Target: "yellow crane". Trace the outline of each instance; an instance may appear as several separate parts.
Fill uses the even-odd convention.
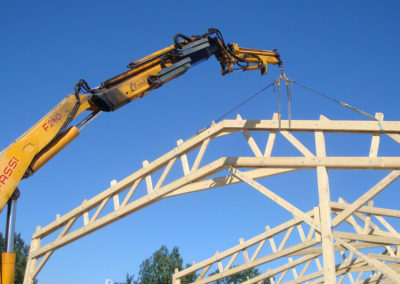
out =
[[[223,75],[230,73],[237,69],[245,71],[252,70],[261,70],[261,74],[266,74],[268,64],[282,65],[279,54],[276,50],[258,50],[242,48],[235,44],[226,44],[220,31],[214,28],[210,28],[202,35],[188,37],[182,34],[174,35],[174,44],[127,65],[129,70],[105,81],[98,87],[91,89],[85,80],[81,80],[75,85],[74,94],[70,94],[26,132],[0,153],[0,213],[8,203],[6,237],[6,251],[1,254],[1,276],[2,284],[14,283],[15,254],[13,252],[13,242],[16,208],[16,201],[19,196],[18,184],[22,179],[30,176],[79,135],[79,131],[99,114],[104,111],[113,111],[134,100],[140,98],[169,81],[183,74],[194,65],[205,60],[214,55],[220,63]],[[84,111],[90,112],[87,117],[74,126],[70,126],[76,117]],[[80,94],[81,91],[89,94]]]

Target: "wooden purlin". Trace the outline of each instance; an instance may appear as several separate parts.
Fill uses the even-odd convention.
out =
[[[221,187],[237,183],[243,182],[258,190],[293,214],[295,218],[248,241],[241,240],[238,246],[175,274],[173,279],[177,284],[183,276],[198,271],[198,283],[207,283],[211,279],[217,280],[247,269],[272,262],[277,259],[287,258],[289,262],[281,267],[272,268],[264,274],[265,279],[273,275],[279,275],[282,281],[289,277],[302,279],[316,275],[332,280],[343,274],[332,256],[336,253],[351,250],[353,255],[363,258],[364,264],[375,265],[375,269],[383,273],[381,278],[385,279],[389,276],[397,279],[397,273],[389,270],[392,264],[385,264],[389,256],[392,262],[396,262],[399,255],[398,232],[383,216],[400,218],[400,211],[373,207],[372,203],[364,205],[387,187],[399,176],[400,157],[382,157],[378,155],[381,135],[386,135],[400,144],[400,122],[377,121],[334,121],[322,117],[318,120],[292,120],[290,124],[285,119],[279,122],[275,113],[273,120],[243,120],[240,116],[235,120],[225,120],[212,126],[187,141],[178,140],[176,148],[152,162],[144,161],[142,168],[119,182],[113,181],[110,187],[63,216],[58,216],[56,220],[33,234],[24,284],[30,284],[55,250],[156,202],[168,197]],[[314,209],[306,213],[300,210],[255,180],[271,176],[279,175],[304,169],[316,169],[318,173],[320,204]],[[330,203],[328,175],[329,169],[391,170],[392,173],[354,202],[350,204],[342,201]],[[331,157],[326,154],[324,138],[324,133],[357,133],[372,135],[370,151],[363,157]],[[232,134],[242,132],[254,157],[207,157],[207,149],[214,139]],[[278,148],[280,144],[276,144],[276,135],[281,135],[299,151],[300,156],[290,157],[277,157],[272,155],[273,149]],[[316,148],[315,155],[295,136],[295,132],[309,132],[315,134]],[[384,257],[371,256],[359,250],[370,247],[381,247],[390,253]],[[252,131],[265,132],[269,139],[264,147],[260,147],[252,135]],[[181,167],[181,176],[168,183],[167,178],[174,166]],[[350,224],[354,230],[351,235],[338,234],[342,223]],[[325,224],[330,222],[331,211],[337,216],[333,220],[335,226],[322,229],[321,220]],[[273,237],[278,234],[285,234],[284,240],[276,246]],[[188,154],[198,149],[197,155],[191,166],[188,160]],[[211,277],[207,274],[214,263],[220,272]],[[61,229],[61,233],[51,242],[45,243],[46,238]],[[299,239],[296,245],[287,246],[287,239],[295,236]],[[138,196],[137,190],[141,184],[146,190],[145,196]],[[329,250],[330,255],[321,266],[320,259]],[[253,245],[258,247],[251,256],[247,249]],[[376,244],[379,237],[386,237],[389,241]],[[215,178],[209,178],[217,172],[225,175]],[[269,246],[269,254],[263,255],[265,248]],[[326,238],[332,238],[329,244],[322,240]],[[225,266],[221,260],[230,257]],[[245,263],[237,263],[238,259],[245,259]],[[348,269],[355,271],[356,267],[349,265]],[[120,194],[126,194],[121,203]],[[114,206],[105,206],[111,201]],[[309,273],[311,265],[315,270]],[[158,180],[154,178],[159,171]],[[75,222],[80,218],[83,222]],[[70,231],[74,223],[74,230]],[[363,222],[361,226],[356,223]],[[260,149],[265,149],[263,154]]]

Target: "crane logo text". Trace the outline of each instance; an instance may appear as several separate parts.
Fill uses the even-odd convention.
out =
[[[12,157],[4,169],[1,173],[0,178],[0,186],[5,185],[9,177],[10,177],[17,166],[19,162],[18,158]]]
[[[147,83],[148,85],[147,78],[139,78],[139,79],[131,83],[130,84],[130,88],[132,92],[133,92],[142,87],[146,85]]]
[[[45,122],[42,124],[42,128],[47,132],[49,128],[52,128],[60,119],[61,121],[61,114],[57,113],[51,117]]]

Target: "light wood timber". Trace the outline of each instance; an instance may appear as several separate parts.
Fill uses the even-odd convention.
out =
[[[181,161],[184,175],[188,175],[190,172],[190,170],[187,157],[186,154],[181,154]],[[183,142],[182,138],[181,140],[180,138],[177,142],[178,148]]]
[[[36,265],[38,261],[38,259],[30,256],[30,253],[40,248],[41,239],[39,238],[34,238],[36,239],[32,239],[30,246],[28,259],[27,262],[25,270],[24,282],[22,283],[26,284],[30,284],[33,283],[35,278],[34,273],[36,269]],[[36,230],[36,232],[40,231],[41,227],[37,225]]]
[[[363,206],[359,208],[358,207],[357,212],[362,213],[371,214],[381,216],[385,216],[389,217],[400,218],[400,210],[389,209],[385,208],[381,208],[369,206]],[[339,210],[341,211],[348,207],[347,206],[347,205],[342,203],[336,202],[331,202],[332,211],[335,211]]]
[[[237,266],[229,270],[221,272],[222,273],[215,274],[196,282],[197,283],[208,283],[230,276],[238,273],[238,272],[250,269],[264,263],[286,256],[294,251],[307,247],[315,245],[318,242],[314,240],[310,240],[287,248],[270,255],[265,256],[251,262]]]
[[[374,267],[381,272],[386,275],[394,281],[398,283],[400,282],[400,274],[396,273],[396,272],[386,265],[361,253],[350,244],[346,242],[339,238],[335,237],[336,242],[337,242],[351,251],[370,265]]]
[[[169,161],[164,170],[155,187],[154,190],[158,190],[161,187],[170,171],[175,162],[177,158],[174,158]]]
[[[197,170],[201,162],[207,148],[209,144],[210,140],[210,138],[208,138],[204,140],[202,144],[198,154],[192,167],[191,171],[193,171]]]
[[[263,155],[260,150],[257,144],[254,139],[249,132],[250,131],[244,130],[242,132],[248,144],[256,157],[262,157]],[[239,120],[243,120],[239,114],[238,114],[236,119]]]
[[[262,193],[276,203],[293,214],[296,217],[301,219],[311,226],[318,228],[318,225],[314,223],[314,221],[303,212],[288,202],[259,183],[252,179],[242,172],[233,167],[229,167],[228,170],[237,177],[256,189]]]
[[[145,178],[146,184],[146,186],[148,194],[151,194],[152,193],[154,189],[153,188],[152,179],[150,174],[148,174],[148,176],[147,174]],[[146,159],[142,164],[143,164],[143,168],[144,168],[148,167],[149,163]]]
[[[380,140],[380,134],[378,134],[374,133],[371,142],[369,157],[377,157],[378,153],[379,146]],[[383,113],[376,113],[375,116],[378,120],[383,121],[383,117],[384,117]]]
[[[237,245],[219,254],[218,257],[214,256],[208,259],[198,263],[184,270],[178,272],[178,277],[181,278],[191,274],[198,270],[199,270],[208,265],[225,258],[230,256],[237,252],[240,252],[243,248],[247,248],[252,246],[266,239],[270,239],[274,236],[281,233],[298,224],[303,221],[293,219],[289,221],[265,232],[253,238],[246,241],[242,244]],[[314,212],[312,211],[305,213],[310,216]]]
[[[281,134],[301,153],[306,157],[314,157],[314,154],[311,152],[298,140],[288,131],[280,131]]]
[[[264,274],[257,276],[242,283],[243,284],[249,284],[256,283],[259,281],[261,281],[269,278],[284,271],[287,271],[291,268],[308,261],[318,256],[319,255],[309,255],[298,259],[294,261],[281,266],[281,267],[272,270]]]
[[[327,169],[319,165],[317,168],[318,194],[319,198],[320,220],[321,237],[322,241],[323,253],[324,281],[327,283],[336,283],[335,261],[333,241],[333,237],[331,227],[331,220],[330,197],[330,192]],[[326,158],[325,140],[324,133],[318,130],[315,134],[315,141],[316,147],[317,159]]]
[[[340,214],[336,217],[334,219],[332,222],[332,226],[335,227],[339,224],[359,208],[365,204],[380,192],[383,190],[397,179],[400,175],[400,170],[394,170],[377,184],[369,190],[357,200],[349,206]]]

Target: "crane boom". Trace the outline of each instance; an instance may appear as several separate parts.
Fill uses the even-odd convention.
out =
[[[74,94],[70,94],[26,132],[0,153],[0,213],[8,202],[9,203],[7,230],[7,250],[2,253],[1,274],[1,284],[14,283],[15,254],[13,252],[13,244],[14,226],[16,200],[19,196],[18,185],[23,178],[29,177],[79,135],[79,130],[96,116],[103,111],[113,111],[138,98],[142,97],[171,80],[182,75],[190,68],[214,55],[220,63],[223,75],[233,72],[235,66],[244,71],[259,69],[262,74],[266,74],[268,64],[282,65],[278,51],[257,50],[241,48],[236,44],[226,44],[219,30],[212,28],[202,35],[189,37],[182,34],[175,35],[174,44],[147,56],[128,65],[129,70],[105,81],[98,87],[93,89],[82,79],[76,84]],[[92,112],[82,121],[75,126],[70,126],[76,117],[84,111]],[[85,95],[79,92],[83,90],[91,94]]]
[[[79,135],[79,127],[74,126],[67,128],[76,117],[84,111],[88,110],[95,114],[101,111],[113,111],[134,100],[144,96],[153,90],[160,87],[167,82],[183,74],[190,68],[214,55],[221,65],[223,75],[233,72],[235,65],[244,71],[259,69],[262,75],[266,73],[268,64],[281,65],[280,55],[276,50],[270,51],[241,48],[236,44],[226,44],[219,30],[211,28],[204,35],[188,37],[181,34],[174,35],[174,44],[127,65],[129,70],[105,81],[98,87],[91,90],[85,81],[80,80],[76,86],[74,94],[69,95],[30,129],[7,148],[0,153],[0,211],[2,210],[16,189],[21,179],[30,176],[75,138]],[[88,91],[90,95],[78,94],[82,90]]]

